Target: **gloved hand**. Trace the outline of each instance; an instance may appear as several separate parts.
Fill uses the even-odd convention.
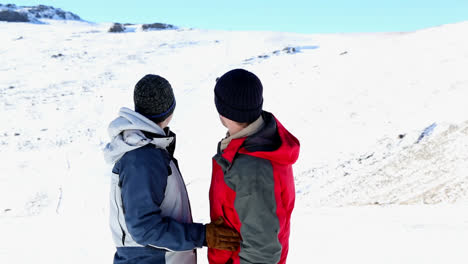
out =
[[[236,231],[224,226],[223,227],[224,221],[222,217],[219,217],[216,221],[206,225],[206,242],[208,247],[217,249],[222,250],[235,251],[239,248],[241,239],[239,234]]]

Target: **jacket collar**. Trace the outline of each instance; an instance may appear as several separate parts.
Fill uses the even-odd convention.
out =
[[[229,135],[229,132],[227,136],[227,137],[220,142],[220,146],[221,150],[222,150],[226,149],[230,142],[234,139],[242,138],[244,137],[248,137],[256,133],[262,129],[264,125],[264,121],[262,116],[260,116],[257,120],[253,122],[249,125],[240,131],[236,133],[233,135]]]
[[[158,134],[149,132],[143,132],[145,136],[151,140],[151,144],[155,145],[157,148],[166,149],[172,157],[174,155],[176,144],[176,134],[169,129],[167,126],[164,130],[165,135]]]

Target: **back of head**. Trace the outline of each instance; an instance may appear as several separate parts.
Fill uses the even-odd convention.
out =
[[[156,123],[162,122],[174,112],[176,102],[172,88],[169,82],[164,78],[158,75],[148,74],[141,79],[136,85],[134,89],[134,97],[135,111],[150,119]]]
[[[219,114],[231,120],[241,123],[250,123],[259,118],[262,112],[263,100],[263,87],[261,82],[256,75],[243,69],[235,69],[226,73],[218,79],[214,90],[215,96],[215,103]]]

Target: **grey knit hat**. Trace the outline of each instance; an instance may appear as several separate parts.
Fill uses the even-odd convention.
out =
[[[134,91],[134,97],[135,111],[143,115],[156,123],[159,123],[163,121],[173,113],[175,108],[176,102],[172,88],[169,82],[163,77],[156,75],[148,74],[141,79],[136,85]]]

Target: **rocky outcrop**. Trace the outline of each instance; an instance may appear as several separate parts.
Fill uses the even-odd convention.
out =
[[[67,12],[59,8],[55,8],[50,6],[41,5],[37,6],[17,6],[13,4],[8,4],[6,5],[0,5],[0,21],[13,22],[20,22],[43,23],[41,19],[66,20],[75,20],[80,21],[81,19],[79,16],[70,12]]]
[[[0,21],[13,22],[30,22],[29,18],[27,14],[14,11],[10,10],[2,10],[4,11],[0,11]]]
[[[144,31],[153,30],[161,30],[172,29],[176,29],[176,27],[174,25],[161,23],[154,23],[150,24],[144,24],[143,23],[142,28]]]
[[[125,26],[119,23],[114,23],[108,31],[108,32],[113,33],[118,33],[125,32],[126,29]]]
[[[25,7],[31,15],[32,14],[35,18],[40,19],[49,19],[68,20],[81,20],[81,18],[77,15],[73,13],[64,11],[64,10],[58,8],[50,7],[52,6],[38,5],[40,6],[29,7]]]

